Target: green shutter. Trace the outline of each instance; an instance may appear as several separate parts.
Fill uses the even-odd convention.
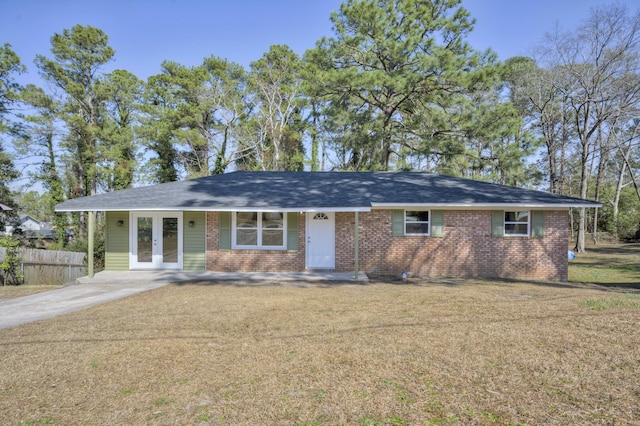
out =
[[[219,250],[231,250],[231,212],[219,212]]]
[[[492,211],[492,237],[504,237],[504,211]]]
[[[292,252],[297,252],[299,248],[298,240],[299,220],[299,214],[296,212],[288,212],[287,215],[287,251]]]
[[[431,210],[431,236],[436,237],[442,237],[444,234],[444,215],[442,210]]]
[[[544,238],[544,211],[532,211],[532,237],[539,238]]]
[[[392,223],[392,236],[402,236],[405,234],[404,229],[404,210],[393,210]]]

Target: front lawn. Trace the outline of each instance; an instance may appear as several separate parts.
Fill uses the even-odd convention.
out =
[[[589,285],[453,280],[445,282],[429,282],[320,285],[306,288],[293,285],[252,286],[219,283],[173,285],[48,320],[0,330],[0,424],[284,424],[289,425],[530,424],[637,424],[640,417],[640,296]]]

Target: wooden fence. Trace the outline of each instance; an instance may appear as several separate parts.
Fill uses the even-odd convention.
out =
[[[73,281],[78,278],[87,275],[87,266],[84,262],[85,257],[85,253],[77,252],[60,251],[29,249],[20,248],[19,255],[21,262],[20,270],[24,277],[23,283],[34,285],[59,285]],[[0,246],[0,261],[4,258],[5,249]]]

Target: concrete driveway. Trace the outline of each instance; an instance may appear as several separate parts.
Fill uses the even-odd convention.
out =
[[[242,282],[248,285],[273,285],[277,283],[288,282],[292,285],[307,286],[329,281],[353,281],[354,273],[317,272],[287,273],[232,273],[167,271],[104,271],[96,274],[93,278],[84,277],[77,279],[76,284],[53,290],[0,302],[0,328],[6,328],[56,316],[161,287],[169,283],[200,282],[215,284],[226,281]],[[367,276],[361,272],[357,282],[368,282]]]
[[[147,283],[131,283],[121,283],[85,284],[73,285],[27,296],[0,302],[0,328],[6,328],[26,323],[40,320],[75,311],[163,286],[168,282]]]

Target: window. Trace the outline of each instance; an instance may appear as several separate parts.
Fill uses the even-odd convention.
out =
[[[236,212],[232,215],[233,219],[233,228],[232,232],[233,242],[233,248],[251,249],[252,248],[285,249],[285,214],[281,212]]]
[[[504,211],[504,236],[529,236],[529,218],[530,216],[529,211]]]
[[[430,218],[429,211],[413,211],[405,210],[405,235],[429,235],[430,225]]]

